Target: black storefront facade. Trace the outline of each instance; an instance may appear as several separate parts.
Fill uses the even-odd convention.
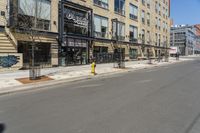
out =
[[[81,65],[88,64],[90,60],[90,50],[92,42],[92,9],[82,6],[73,3],[68,1],[61,1],[59,7],[60,7],[59,18],[59,38],[60,42],[59,55],[59,64],[62,66],[77,65]]]

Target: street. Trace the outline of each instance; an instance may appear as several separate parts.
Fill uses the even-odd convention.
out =
[[[47,87],[43,89],[35,91],[30,91],[0,96],[0,123],[5,124],[5,131],[2,133],[191,133],[194,126],[198,123],[200,116],[200,58],[196,57],[194,61],[188,61],[170,65],[148,69],[144,69],[136,71],[104,77],[99,77],[94,79],[90,79],[78,82],[66,83]]]

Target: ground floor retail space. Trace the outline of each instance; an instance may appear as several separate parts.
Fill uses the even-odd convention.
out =
[[[95,60],[97,64],[98,63],[110,63],[120,59],[122,59],[126,61],[133,60],[137,60],[140,58],[145,58],[143,59],[150,57],[154,58],[159,56],[160,55],[164,54],[164,50],[156,49],[153,47],[146,47],[143,49],[139,46],[127,44],[118,44],[110,42],[106,42],[90,41],[82,39],[72,38],[67,38],[65,43],[61,47],[61,51],[59,57],[59,63],[61,66],[80,65],[91,63],[92,60]]]
[[[58,66],[58,47],[57,34],[55,33],[46,33],[45,35],[41,34],[30,36],[32,35],[27,34],[17,33],[13,33],[13,35],[17,41],[17,51],[18,53],[22,53],[23,57],[23,68],[29,68],[32,64],[31,65],[33,58],[34,60],[34,65],[38,65],[42,68],[49,67],[54,67]],[[31,38],[35,38],[33,40],[29,39]]]

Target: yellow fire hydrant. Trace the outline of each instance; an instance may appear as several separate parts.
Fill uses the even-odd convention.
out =
[[[95,70],[96,66],[96,64],[94,60],[91,65],[91,72],[94,76],[96,74]]]

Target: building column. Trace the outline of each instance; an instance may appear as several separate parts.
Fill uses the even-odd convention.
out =
[[[58,66],[58,44],[56,43],[52,43],[51,46],[51,65],[54,66]]]

